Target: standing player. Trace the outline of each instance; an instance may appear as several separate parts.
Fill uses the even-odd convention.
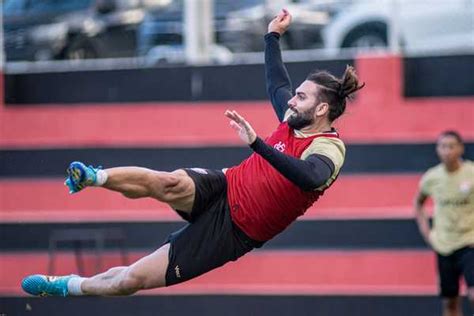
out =
[[[437,143],[437,153],[441,161],[440,164],[428,170],[423,176],[420,183],[420,189],[415,200],[415,211],[418,226],[423,239],[436,251],[440,286],[440,293],[443,300],[443,316],[462,316],[459,294],[459,285],[461,276],[464,276],[468,289],[468,296],[474,309],[474,163],[470,161],[462,161],[464,147],[461,137],[456,131],[445,131],[439,137]],[[434,200],[435,208],[432,229],[427,218],[423,206],[429,196]]]
[[[269,240],[282,231],[306,211],[336,179],[344,160],[345,148],[332,124],[345,110],[347,98],[361,87],[352,67],[348,67],[341,80],[326,72],[311,72],[293,96],[290,80],[281,58],[279,39],[291,24],[291,15],[284,9],[268,26],[269,33],[265,36],[265,62],[268,92],[280,122],[273,134],[264,141],[258,137],[249,123],[235,111],[225,111],[231,126],[243,141],[253,149],[254,153],[239,165],[223,171],[198,169],[182,169],[169,173],[134,167],[122,167],[103,170],[87,167],[78,161],[70,164],[66,182],[72,194],[90,186],[98,186],[121,193],[130,198],[150,197],[167,203],[189,222],[186,227],[170,235],[167,241],[158,250],[129,266],[113,268],[104,273],[88,278],[71,275],[59,277],[35,275],[24,278],[22,285],[24,290],[33,295],[128,295],[140,290],[173,285],[196,277],[238,258]]]

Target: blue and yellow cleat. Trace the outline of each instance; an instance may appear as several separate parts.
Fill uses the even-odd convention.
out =
[[[65,184],[69,189],[70,194],[76,193],[88,186],[92,186],[96,182],[96,178],[97,171],[99,171],[102,167],[95,168],[91,166],[87,166],[81,162],[75,161],[69,165],[67,171],[68,177],[65,182]]]
[[[22,283],[22,287],[25,292],[31,295],[44,297],[49,296],[60,296],[64,297],[68,296],[68,281],[76,275],[61,276],[31,275],[23,279]]]

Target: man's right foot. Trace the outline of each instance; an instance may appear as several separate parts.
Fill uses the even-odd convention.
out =
[[[65,182],[65,184],[69,189],[70,194],[76,193],[83,189],[87,186],[91,186],[95,184],[97,178],[96,174],[102,167],[95,168],[91,166],[87,166],[81,162],[75,161],[68,166],[67,172],[68,176]]]
[[[23,279],[22,283],[22,287],[25,292],[31,295],[44,297],[47,296],[61,296],[63,297],[68,296],[68,282],[72,277],[76,277],[76,275],[62,276],[52,276],[42,275],[36,274],[38,275],[31,275]]]

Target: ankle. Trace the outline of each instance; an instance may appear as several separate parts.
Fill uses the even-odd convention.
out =
[[[94,186],[103,186],[106,182],[108,178],[108,175],[106,171],[104,170],[98,170],[96,173],[96,177],[95,181]]]
[[[69,279],[67,284],[68,290],[68,294],[72,296],[80,296],[84,295],[84,292],[83,292],[81,287],[84,280],[86,280],[86,278],[80,277],[71,277],[73,278]]]

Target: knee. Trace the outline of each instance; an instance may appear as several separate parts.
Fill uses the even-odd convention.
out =
[[[152,196],[164,202],[171,203],[185,195],[189,189],[190,178],[189,178],[184,170],[177,170],[170,173],[163,173],[151,175],[148,182],[148,186]]]
[[[163,200],[165,191],[166,188],[173,185],[178,182],[178,179],[170,173],[151,170],[140,176],[139,184],[129,184],[128,190],[124,190],[122,193],[124,196],[130,199],[137,199],[147,197],[153,197],[158,199]]]

